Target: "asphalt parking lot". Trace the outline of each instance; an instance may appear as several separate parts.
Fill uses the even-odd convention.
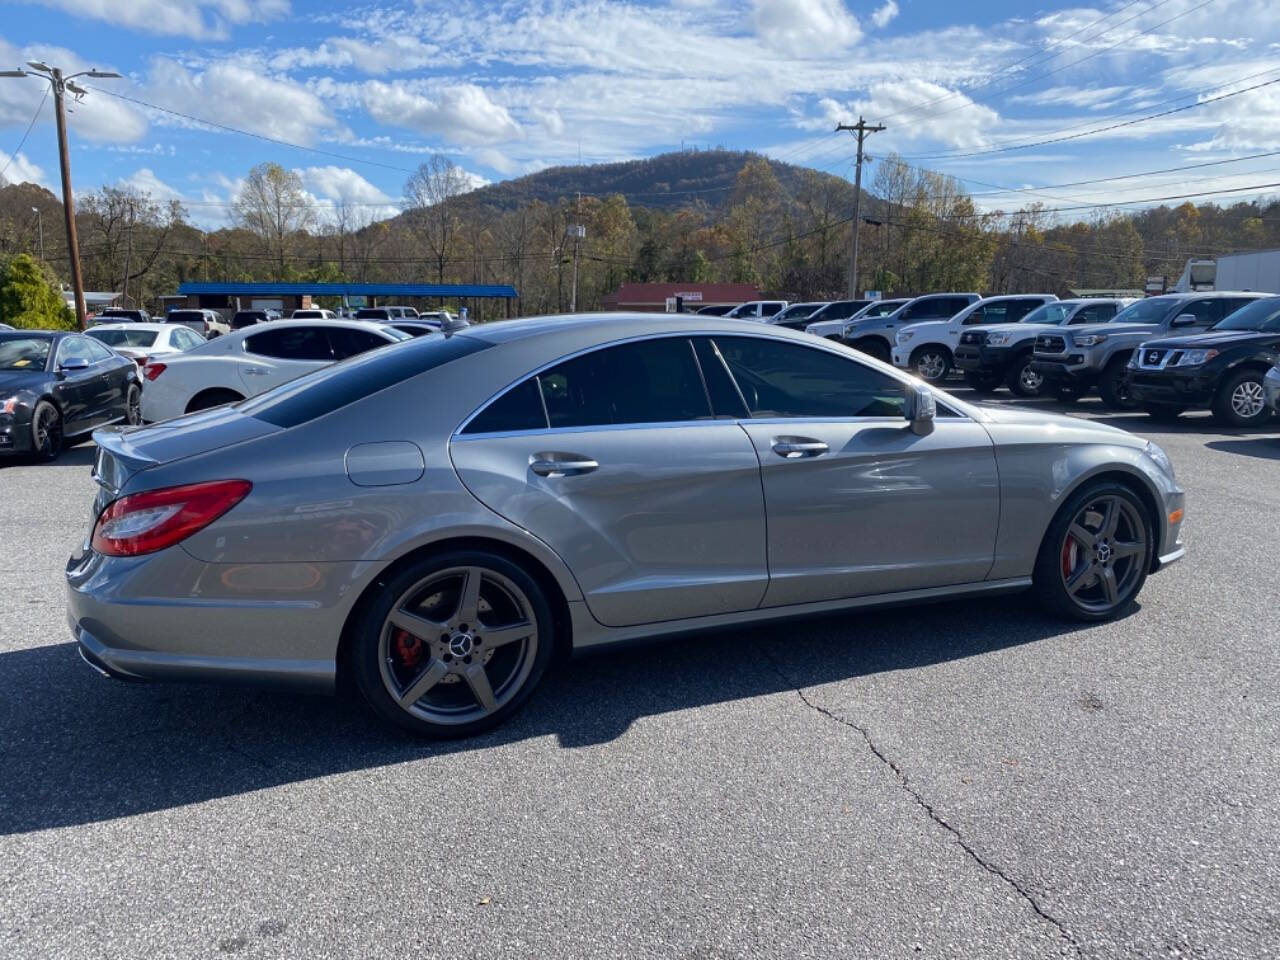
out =
[[[1137,610],[1115,624],[1079,629],[1048,620],[1022,598],[971,601],[802,621],[575,660],[550,679],[513,723],[483,738],[446,745],[421,744],[380,725],[352,702],[232,689],[124,684],[101,679],[80,662],[65,626],[62,565],[88,524],[91,446],[76,447],[55,464],[0,467],[0,957],[32,957],[872,957],[1262,957],[1280,943],[1280,626],[1275,560],[1280,526],[1280,424],[1265,432],[1223,432],[1199,414],[1172,425],[1102,412],[1095,400],[1071,408],[1153,437],[1169,451],[1188,496],[1187,559],[1148,581]]]

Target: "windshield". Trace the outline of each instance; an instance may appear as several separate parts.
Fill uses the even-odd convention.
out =
[[[797,319],[807,317],[824,305],[821,303],[802,303],[793,305],[775,316],[773,320],[778,321],[789,319]]]
[[[1039,307],[1032,311],[1020,320],[1020,323],[1058,325],[1063,323],[1075,308],[1074,304],[1059,302],[1050,302]]]
[[[89,336],[111,347],[148,347],[153,345],[158,335],[155,331],[117,330],[94,330],[87,332]]]
[[[1210,329],[1217,331],[1228,330],[1270,332],[1280,332],[1280,297],[1268,297],[1253,301],[1230,314]]]
[[[204,315],[199,311],[194,311],[190,310],[184,311],[179,310],[177,311],[171,311],[166,318],[167,322],[174,323],[204,322]]]
[[[899,300],[894,301],[883,301],[869,308],[863,313],[859,319],[882,317],[894,312],[907,301]]]
[[[1171,297],[1155,297],[1150,299],[1140,300],[1117,312],[1115,316],[1111,322],[1122,323],[1158,323],[1179,300]]]
[[[368,319],[381,320],[389,318],[388,310],[381,308],[362,308],[357,311],[355,315],[357,319]]]
[[[0,336],[0,370],[35,371],[43,371],[46,365],[52,342],[49,338],[41,338],[17,336]]]

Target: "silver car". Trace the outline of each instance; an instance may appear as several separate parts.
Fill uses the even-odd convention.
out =
[[[456,335],[418,338],[352,358],[237,404],[146,427],[99,431],[91,530],[67,569],[70,625],[87,662],[121,678],[248,681],[328,692],[346,674],[381,716],[426,736],[461,736],[494,726],[518,710],[558,654],[624,641],[878,605],[1033,589],[1055,615],[1100,622],[1129,607],[1149,573],[1179,558],[1183,495],[1161,448],[1115,428],[1046,413],[972,406],[839,344],[757,323],[705,316],[596,314],[483,325]]]

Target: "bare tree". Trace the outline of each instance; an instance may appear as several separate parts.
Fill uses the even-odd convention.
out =
[[[288,250],[297,234],[309,229],[315,223],[315,212],[304,191],[299,175],[274,163],[262,163],[252,169],[234,202],[233,209],[238,224],[258,236],[271,257],[277,261],[277,279],[283,278]]]
[[[445,270],[452,256],[459,226],[459,198],[472,187],[463,170],[447,158],[435,153],[412,174],[405,185],[405,195],[409,201],[410,222],[430,253],[438,284],[444,282]]]

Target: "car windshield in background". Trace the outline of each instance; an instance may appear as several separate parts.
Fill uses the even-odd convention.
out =
[[[1280,332],[1280,297],[1268,297],[1255,300],[1230,314],[1210,329],[1216,331],[1241,331]]]
[[[1033,310],[1020,320],[1021,323],[1059,325],[1063,323],[1073,310],[1073,305],[1056,302],[1052,302],[1043,305]]]
[[[458,336],[447,338],[414,338],[398,331],[389,331],[410,342],[387,348],[372,350],[298,378],[241,403],[236,407],[241,413],[286,428],[310,421],[416,375],[472,353],[488,348],[490,344],[476,339]]]
[[[793,305],[775,316],[774,319],[779,321],[799,319],[807,317],[825,305],[819,302],[817,303],[804,303]]]
[[[873,318],[886,316],[892,313],[907,301],[893,301],[891,302],[883,302],[869,308],[862,316],[862,318]]]
[[[390,314],[386,309],[380,308],[363,308],[356,311],[355,319],[383,320],[384,321],[390,318]]]
[[[1115,316],[1111,322],[1122,323],[1157,323],[1162,320],[1171,307],[1178,301],[1174,298],[1164,297],[1157,297],[1144,300],[1140,300],[1117,312]]]
[[[0,334],[0,370],[19,371],[43,371],[46,365],[51,345],[51,339]]]
[[[110,347],[151,347],[155,342],[158,334],[154,331],[142,330],[95,330],[87,332],[89,336]]]

